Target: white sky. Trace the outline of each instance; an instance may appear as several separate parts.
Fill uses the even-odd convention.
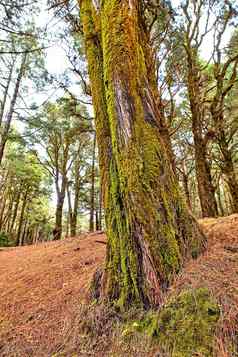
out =
[[[46,65],[49,72],[55,74],[60,74],[64,72],[69,66],[67,58],[63,49],[61,47],[59,42],[47,50],[47,54]],[[205,38],[201,47],[201,56],[205,59],[209,59],[211,55],[213,47],[213,34],[211,31]],[[231,31],[229,28],[224,34],[222,44],[224,47],[228,42],[231,35]],[[172,0],[171,3],[173,7],[177,7],[181,4],[181,0]],[[202,26],[205,25],[206,18],[204,17],[201,22]],[[44,13],[44,21],[46,19]],[[58,31],[55,28],[54,31]]]

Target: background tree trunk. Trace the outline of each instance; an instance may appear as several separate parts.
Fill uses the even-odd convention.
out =
[[[28,189],[26,188],[23,198],[21,210],[19,220],[17,233],[16,242],[16,246],[20,246],[22,242],[21,243],[22,230],[24,218],[25,211],[27,203],[28,193]]]
[[[24,74],[24,71],[27,57],[27,53],[26,53],[24,54],[23,55],[22,60],[15,87],[12,99],[10,104],[10,108],[8,113],[6,122],[4,124],[3,133],[2,131],[0,146],[0,164],[1,164],[4,152],[5,146],[7,141],[11,123],[15,107],[16,102],[18,95],[21,81]]]
[[[187,85],[190,105],[192,124],[192,131],[194,140],[195,160],[196,177],[198,186],[198,193],[200,201],[202,214],[203,217],[212,217],[217,216],[218,212],[215,197],[215,191],[212,183],[211,170],[210,165],[207,159],[207,142],[203,133],[203,121],[205,113],[204,110],[204,106],[202,96],[202,82],[199,67],[197,50],[193,49],[189,39],[186,39],[185,46],[187,57]]]
[[[91,183],[90,202],[90,213],[89,230],[91,232],[93,232],[95,228],[95,165],[96,147],[96,135],[94,135],[93,146],[92,164],[91,171]]]

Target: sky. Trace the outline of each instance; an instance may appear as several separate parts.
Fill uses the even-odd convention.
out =
[[[64,72],[64,71],[69,65],[67,58],[63,49],[59,42],[50,47],[46,52],[47,53],[46,62],[48,71],[55,74],[60,74]],[[201,56],[205,59],[209,59],[211,55],[213,47],[213,33],[212,31],[206,36],[201,48]],[[223,46],[225,46],[228,42],[231,34],[231,30],[229,28],[225,33],[223,37]],[[172,0],[171,2],[172,6],[177,7],[181,4],[181,0]],[[205,25],[206,17],[204,13],[201,23],[202,28]],[[44,21],[46,20],[45,13],[44,15]],[[56,27],[53,31],[57,31]]]

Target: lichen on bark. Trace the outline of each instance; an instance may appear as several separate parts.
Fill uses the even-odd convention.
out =
[[[166,146],[159,128],[159,115],[153,87],[150,83],[151,73],[148,73],[148,59],[146,60],[145,46],[141,32],[140,18],[138,14],[138,1],[103,0],[98,13],[90,0],[82,0],[80,4],[83,26],[96,119],[96,127],[99,150],[101,173],[104,184],[104,206],[108,241],[105,271],[103,276],[102,295],[122,308],[128,308],[131,304],[147,306],[158,305],[161,301],[161,294],[181,268],[185,260],[191,257],[195,257],[202,252],[205,246],[205,238],[194,218],[189,213],[179,190],[178,183],[174,175]]]

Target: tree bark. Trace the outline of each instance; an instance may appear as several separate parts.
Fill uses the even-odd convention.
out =
[[[238,183],[234,167],[234,164],[232,159],[232,155],[225,137],[225,133],[221,129],[219,135],[218,139],[218,143],[223,157],[223,160],[221,164],[222,168],[222,171],[226,178],[227,185],[228,185],[231,197],[232,213],[238,213]]]
[[[149,83],[149,76],[146,65],[143,38],[145,38],[140,22],[139,1],[113,0],[105,0],[100,8],[98,1],[82,0],[80,4],[93,99],[96,116],[96,126],[100,165],[103,188],[103,198],[108,241],[107,245],[106,268],[103,277],[101,293],[104,298],[117,304],[120,308],[125,309],[134,304],[146,307],[160,304],[162,291],[172,281],[174,274],[178,272],[187,258],[197,256],[205,247],[205,238],[194,218],[191,216],[179,191],[179,186],[172,169],[164,142],[161,137],[159,124],[159,112],[154,93]]]
[[[62,226],[63,208],[65,196],[65,189],[63,193],[62,191],[58,196],[57,199],[57,203],[55,217],[55,227],[53,231],[53,240],[59,240],[61,239],[62,231]]]
[[[215,196],[215,191],[212,183],[211,168],[207,158],[207,141],[203,133],[203,120],[205,114],[202,101],[201,99],[202,95],[200,86],[201,78],[197,62],[197,53],[189,46],[192,45],[188,42],[185,47],[186,48],[188,68],[187,79],[187,85],[189,97],[191,113],[192,115],[192,129],[194,141],[195,159],[196,176],[198,187],[198,193],[200,201],[202,214],[203,217],[212,217],[217,216],[218,212]]]
[[[10,108],[8,113],[6,122],[4,125],[3,131],[1,136],[0,149],[0,164],[1,164],[4,152],[5,146],[7,141],[10,128],[14,111],[16,102],[18,95],[21,81],[24,74],[24,71],[27,57],[27,53],[25,53],[22,58],[22,60],[20,68],[16,82],[14,91],[12,99],[10,104]]]
[[[78,152],[78,159],[77,157],[75,161],[74,172],[74,176],[75,180],[74,187],[74,200],[72,212],[71,223],[70,232],[71,230],[71,236],[73,236],[73,237],[77,235],[77,231],[78,215],[79,198],[80,190],[80,165],[79,152],[81,148],[80,142],[79,141]]]
[[[92,166],[91,169],[91,182],[90,201],[90,211],[89,230],[91,232],[93,232],[95,228],[95,164],[96,146],[96,135],[94,135],[93,144]]]
[[[26,190],[24,194],[22,204],[21,211],[19,219],[17,235],[16,244],[16,246],[20,246],[22,242],[21,239],[22,233],[22,229],[24,217],[26,207],[27,203],[28,194],[28,190],[26,187]]]
[[[10,232],[12,232],[14,227],[17,216],[19,206],[21,195],[21,185],[18,190],[17,196],[16,197],[14,209],[12,218],[10,228]]]
[[[182,172],[182,182],[185,195],[187,204],[189,209],[192,210],[191,200],[189,188],[188,176],[187,175],[185,172]]]
[[[198,137],[194,131],[195,156],[195,161],[196,175],[198,186],[198,191],[201,207],[202,213],[202,217],[214,217],[218,215],[218,211],[215,196],[215,190],[212,181],[211,171],[210,164],[207,160],[207,149],[199,134]]]
[[[8,77],[6,86],[4,92],[3,99],[1,103],[0,118],[0,127],[2,126],[2,122],[4,114],[7,98],[9,90],[10,82],[11,84],[13,70],[14,66],[14,62],[12,62],[10,66],[10,68]]]

